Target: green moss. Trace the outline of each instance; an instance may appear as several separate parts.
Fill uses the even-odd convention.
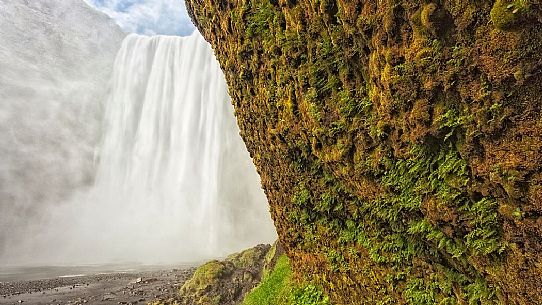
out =
[[[205,36],[212,44],[226,74],[243,137],[260,173],[280,239],[285,245],[298,275],[323,288],[335,304],[490,304],[504,301],[521,304],[537,304],[542,302],[539,278],[542,274],[536,264],[542,260],[536,246],[513,247],[515,238],[526,242],[521,245],[537,245],[539,209],[542,136],[540,125],[540,92],[539,55],[542,51],[542,29],[529,25],[539,21],[539,13],[532,1],[382,1],[377,4],[365,1],[247,1],[235,6],[188,0],[187,4]],[[497,28],[520,31],[504,33],[489,25],[492,19]]]
[[[411,24],[415,32],[418,36],[418,38],[423,37],[427,38],[439,36],[445,28],[450,26],[446,20],[446,15],[442,9],[435,3],[429,3],[424,5],[414,13],[411,17]]]
[[[191,279],[188,280],[181,288],[181,293],[197,296],[201,294],[204,297],[201,299],[199,304],[205,304],[205,302],[211,301],[215,303],[208,303],[211,304],[215,304],[220,300],[208,300],[208,298],[202,294],[206,289],[214,284],[220,277],[224,276],[227,269],[223,262],[221,262],[214,260],[216,261],[211,261],[197,268],[197,269]]]
[[[422,35],[426,33],[426,29],[422,23],[422,10],[420,7],[411,17],[411,25],[415,33],[419,35]]]
[[[494,4],[490,14],[493,23],[496,28],[503,30],[512,30],[518,27],[523,20],[522,18],[530,9],[530,5],[528,0],[497,0]]]
[[[275,266],[272,271],[263,278],[260,284],[249,293],[245,298],[242,305],[329,305],[329,299],[324,295],[322,291],[312,284],[300,284],[294,281],[292,277],[292,273],[288,259],[285,255],[281,255],[277,261]]]
[[[262,272],[262,278],[264,278],[268,276],[273,270],[274,266],[276,265],[276,261],[273,260],[278,260],[277,254],[278,248],[278,241],[276,241],[267,253],[264,259],[264,268]]]
[[[329,299],[323,292],[320,288],[319,288],[314,285],[310,284],[300,288],[295,288],[292,294],[292,305],[330,305]]]
[[[271,247],[270,245],[265,245],[261,244],[249,249],[231,255],[222,261],[211,261],[197,268],[191,278],[181,287],[177,301],[182,304],[199,305],[203,305],[239,303],[247,292],[260,281],[262,271],[266,263],[265,259]]]
[[[433,25],[431,20],[431,16],[435,13],[437,9],[437,5],[435,3],[432,3],[425,5],[422,10],[420,18],[421,18],[421,23],[423,26],[427,28],[431,28]]]
[[[302,182],[297,186],[296,191],[292,197],[292,201],[295,205],[302,206],[303,206],[309,203],[311,196],[310,192],[305,186]]]
[[[248,294],[241,305],[274,305],[283,304],[287,305],[289,300],[291,281],[291,271],[288,259],[284,254],[277,261],[276,265],[272,271],[262,279],[261,283]]]
[[[256,247],[245,250],[239,253],[232,254],[227,257],[226,260],[234,264],[235,268],[249,268],[257,265],[259,260],[261,259],[263,254],[261,248]]]
[[[256,5],[254,10],[251,12],[254,12],[247,17],[248,25],[246,29],[246,36],[250,38],[256,35],[260,35],[270,30],[269,24],[272,22],[274,16],[273,12],[272,7],[269,3],[256,1]]]

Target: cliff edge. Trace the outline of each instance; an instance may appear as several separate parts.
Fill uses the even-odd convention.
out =
[[[542,304],[542,60],[542,4],[533,0],[462,1],[358,0],[231,0],[225,1],[187,0],[187,8],[202,34],[212,45],[227,79],[242,136],[262,178],[278,234],[296,274],[323,287],[334,304]]]

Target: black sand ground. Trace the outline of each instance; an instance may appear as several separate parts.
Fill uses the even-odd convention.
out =
[[[174,296],[182,285],[194,272],[193,268],[187,269],[176,269],[131,273],[102,274],[85,276],[26,281],[0,282],[0,304],[102,304],[106,305],[129,304],[143,304],[159,298],[164,299]]]

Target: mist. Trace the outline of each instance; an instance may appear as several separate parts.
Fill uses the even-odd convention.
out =
[[[8,245],[28,238],[20,233],[29,226],[40,224],[47,213],[69,197],[75,190],[90,186],[93,182],[96,167],[94,162],[95,148],[99,145],[105,99],[115,56],[125,35],[107,16],[92,10],[83,2],[74,0],[64,1],[46,0],[42,1],[0,0],[0,101],[0,154],[1,158],[0,169],[0,255],[7,255]],[[0,256],[3,265],[7,261]]]
[[[188,37],[179,37],[126,35],[106,16],[93,10],[81,1],[42,1],[36,2],[0,0],[0,28],[12,30],[0,33],[3,43],[0,47],[0,128],[0,153],[3,159],[0,170],[0,265],[65,265],[125,262],[161,264],[202,260],[217,257],[263,242],[272,242],[275,234],[259,179],[239,134],[224,78],[210,47],[197,32]]]

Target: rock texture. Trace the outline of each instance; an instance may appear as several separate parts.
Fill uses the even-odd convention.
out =
[[[334,304],[542,304],[542,114],[542,11],[540,1],[524,0],[471,1],[349,0],[229,0],[225,1],[187,0],[187,6],[200,31],[213,46],[228,82],[241,133],[259,171],[280,239],[296,273],[323,286]]]
[[[184,282],[177,295],[167,299],[161,299],[148,303],[151,305],[223,305],[246,304],[243,301],[248,294],[253,292],[255,287],[265,281],[265,277],[271,273],[277,268],[279,259],[284,256],[284,250],[277,240],[272,246],[262,244],[238,253],[232,254],[222,261],[215,260],[207,262],[196,269],[191,278]],[[286,258],[286,267],[289,271],[289,266]]]
[[[191,278],[181,287],[179,297],[178,303],[185,305],[230,305],[239,304],[247,293],[259,283],[265,266],[270,262],[267,256],[271,250],[271,245],[259,245],[255,247],[229,256],[224,261],[211,261],[199,267]]]

